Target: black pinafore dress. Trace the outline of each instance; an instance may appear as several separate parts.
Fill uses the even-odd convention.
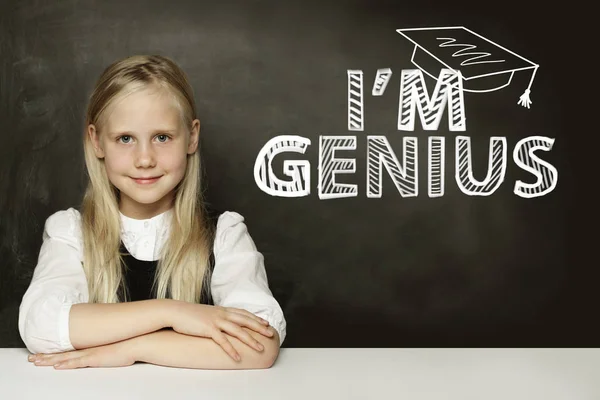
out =
[[[153,281],[158,261],[145,261],[137,259],[129,253],[121,240],[120,250],[123,255],[123,260],[125,264],[124,273],[124,283],[128,289],[129,297],[128,301],[136,301],[152,299],[156,299],[156,292],[152,288]],[[204,284],[201,296],[200,304],[214,305],[210,289],[210,279]],[[216,230],[216,225],[220,212],[209,210],[208,216],[208,220]],[[215,261],[213,252],[211,251],[209,262],[210,271],[208,276],[212,276],[214,268]],[[123,301],[124,295],[122,288],[119,292],[119,298]]]

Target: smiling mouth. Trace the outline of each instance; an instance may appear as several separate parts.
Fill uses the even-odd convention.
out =
[[[152,178],[132,178],[136,183],[143,184],[148,184],[153,183],[157,181],[162,177],[160,176]]]

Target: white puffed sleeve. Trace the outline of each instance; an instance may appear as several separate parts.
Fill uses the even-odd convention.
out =
[[[88,302],[88,287],[82,264],[83,259],[80,215],[77,210],[70,208],[55,213],[46,220],[43,233],[43,241],[31,282],[22,299],[19,310],[19,333],[28,350],[33,353],[54,353],[74,350],[69,337],[69,315],[72,304]]]
[[[264,263],[264,257],[257,249],[247,230],[243,217],[235,212],[227,211],[220,215],[217,225],[214,248],[215,263],[211,283],[211,292],[214,304],[218,306],[238,308],[246,310],[267,320],[274,329],[278,331],[281,346],[286,336],[286,322],[281,307],[270,291]]]

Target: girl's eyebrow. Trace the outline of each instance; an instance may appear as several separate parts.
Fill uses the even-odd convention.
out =
[[[156,129],[151,132],[151,135],[160,134],[164,134],[166,133],[174,135],[177,133],[177,129]],[[121,132],[110,132],[109,135],[110,137],[126,135],[131,136],[135,136],[135,132],[129,131],[123,131]]]

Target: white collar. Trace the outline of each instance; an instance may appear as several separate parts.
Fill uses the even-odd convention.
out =
[[[170,230],[170,222],[174,211],[170,209],[165,212],[148,219],[135,219],[125,216],[120,211],[121,225],[121,238],[126,248],[131,255],[137,259],[147,261],[151,261],[156,260],[161,249]]]
[[[149,219],[136,219],[128,217],[123,214],[119,211],[120,216],[121,220],[121,230],[124,231],[142,232],[151,229],[155,229],[161,226],[165,223],[169,221],[172,215],[173,210],[171,207],[170,209]]]

